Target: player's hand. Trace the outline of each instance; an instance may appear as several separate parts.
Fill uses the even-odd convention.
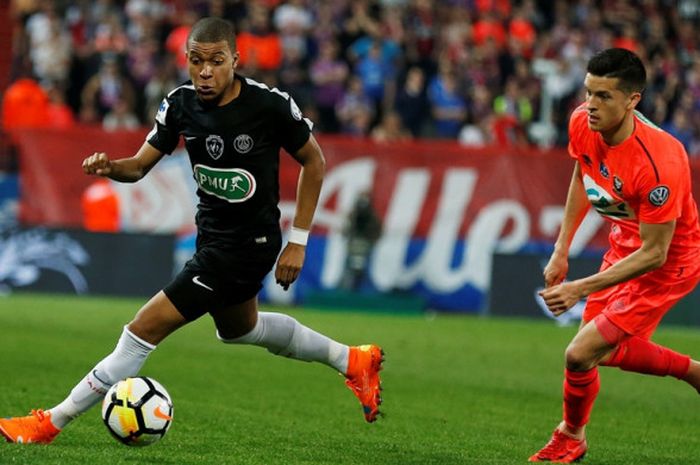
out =
[[[95,152],[94,154],[84,159],[82,166],[85,174],[103,176],[109,176],[112,170],[112,164],[105,152]]]
[[[280,255],[275,272],[275,276],[277,284],[281,285],[284,290],[288,290],[289,286],[297,279],[302,268],[305,257],[305,246],[292,243],[288,243]]]
[[[564,254],[554,252],[544,270],[543,275],[546,289],[563,282],[568,272],[568,257]]]
[[[571,281],[554,285],[539,292],[539,294],[544,300],[549,310],[556,316],[558,316],[564,313],[584,297],[583,293],[577,281]]]

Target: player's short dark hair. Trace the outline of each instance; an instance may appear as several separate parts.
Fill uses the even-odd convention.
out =
[[[232,52],[236,51],[235,29],[231,22],[217,17],[208,17],[198,20],[192,27],[187,39],[187,45],[188,49],[192,41],[204,43],[213,43],[223,41],[227,42]]]
[[[627,93],[636,92],[642,92],[646,85],[646,70],[640,58],[635,54],[628,50],[620,48],[611,48],[599,52],[590,59],[587,66],[587,72],[595,76],[613,78],[619,78],[619,88]]]

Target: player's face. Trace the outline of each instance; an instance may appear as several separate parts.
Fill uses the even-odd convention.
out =
[[[615,132],[621,125],[625,118],[635,107],[641,96],[638,92],[627,93],[618,87],[619,78],[600,77],[588,73],[584,81],[586,92],[586,100],[588,116],[588,126],[591,130],[603,133]]]
[[[216,104],[230,88],[234,78],[234,71],[239,57],[238,52],[232,52],[227,41],[213,42],[212,43],[191,41],[187,51],[189,75],[194,85],[198,97],[203,101]]]

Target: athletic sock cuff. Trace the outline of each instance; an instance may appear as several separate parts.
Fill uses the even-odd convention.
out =
[[[680,380],[684,378],[688,373],[690,366],[691,358],[688,356],[683,354],[679,354],[675,357],[672,357],[669,369],[669,374],[674,377]]]
[[[156,345],[150,343],[142,339],[129,330],[127,326],[125,325],[123,329],[123,333],[127,336],[129,337],[135,342],[142,346],[146,349],[150,351],[154,350],[156,347]]]
[[[573,371],[565,368],[565,376],[567,381],[573,386],[579,387],[583,387],[588,385],[594,382],[598,377],[598,373],[597,366],[591,369],[586,371]]]

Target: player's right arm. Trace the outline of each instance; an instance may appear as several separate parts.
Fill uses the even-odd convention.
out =
[[[548,287],[561,283],[565,278],[568,271],[568,257],[570,245],[577,230],[584,218],[590,207],[583,182],[579,163],[576,162],[569,188],[563,218],[558,237],[555,243],[554,250],[547,265],[544,270],[544,276],[545,286]]]
[[[129,183],[138,181],[145,176],[158,161],[162,158],[164,154],[145,141],[142,146],[134,156],[126,158],[111,160],[105,152],[96,152],[84,160],[82,165],[83,169],[86,174],[107,177],[116,181]]]

